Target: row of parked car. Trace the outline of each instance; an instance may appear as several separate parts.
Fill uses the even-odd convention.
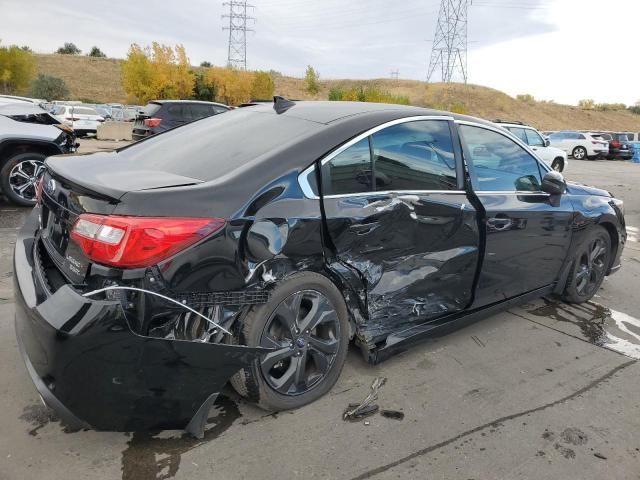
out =
[[[548,134],[551,144],[563,150],[576,159],[580,160],[587,159],[606,158],[610,160],[619,159],[627,160],[632,158],[633,154],[632,143],[640,141],[640,133],[620,132],[582,131],[561,131],[559,132],[548,132]]]

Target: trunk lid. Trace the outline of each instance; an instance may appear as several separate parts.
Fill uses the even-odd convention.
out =
[[[46,161],[47,170],[43,177],[40,226],[40,238],[50,258],[69,281],[77,285],[84,284],[90,263],[80,248],[70,237],[71,231],[80,214],[91,213],[106,215],[112,214],[120,202],[120,198],[128,192],[198,184],[199,180],[157,170],[134,169],[118,160],[118,152],[100,152],[95,154],[67,156],[51,158]]]

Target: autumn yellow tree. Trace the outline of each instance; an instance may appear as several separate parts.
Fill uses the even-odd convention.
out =
[[[251,94],[252,100],[267,100],[273,97],[275,89],[275,84],[272,76],[269,72],[261,71],[256,71],[253,76],[253,80]]]
[[[189,98],[192,94],[195,81],[195,74],[190,70],[190,66],[186,51],[182,45],[178,45],[174,48],[153,41],[152,47],[143,48],[136,44],[131,45],[128,55],[122,66],[122,79],[124,89],[133,100],[144,103],[154,99],[180,99]]]
[[[11,94],[25,93],[35,73],[35,61],[32,53],[17,46],[13,45],[8,47],[0,47],[0,93]]]
[[[229,68],[213,67],[208,69],[205,75],[206,80],[215,88],[216,96],[218,100],[230,105],[237,105],[251,100],[254,75],[253,72],[246,71]]]

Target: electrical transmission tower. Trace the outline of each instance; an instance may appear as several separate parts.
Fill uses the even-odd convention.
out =
[[[396,70],[390,72],[390,78],[397,81],[399,78],[399,70],[396,69]]]
[[[467,46],[468,7],[472,0],[441,0],[439,14],[427,75],[427,82],[431,81],[436,71],[440,74],[440,81],[448,83],[457,78],[467,84]]]
[[[229,13],[221,16],[229,19],[229,25],[222,28],[229,31],[228,54],[228,65],[235,68],[246,70],[247,66],[246,59],[246,33],[254,30],[247,27],[247,22],[255,20],[254,17],[247,16],[247,8],[253,8],[253,5],[249,5],[246,1],[233,0],[223,3],[223,6],[229,7]]]

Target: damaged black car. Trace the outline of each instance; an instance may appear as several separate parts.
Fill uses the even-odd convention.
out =
[[[241,394],[268,410],[292,409],[313,401],[330,390],[341,372],[350,342],[354,342],[372,364],[425,339],[436,336],[509,306],[555,292],[570,302],[586,302],[596,293],[606,275],[617,271],[626,237],[622,202],[603,190],[565,182],[518,139],[488,121],[438,111],[393,105],[339,102],[293,102],[277,97],[272,105],[255,105],[208,118],[111,152],[49,158],[38,188],[39,201],[19,235],[15,250],[16,332],[26,366],[42,398],[71,426],[111,430],[182,428],[201,436],[211,404],[228,382]]]

